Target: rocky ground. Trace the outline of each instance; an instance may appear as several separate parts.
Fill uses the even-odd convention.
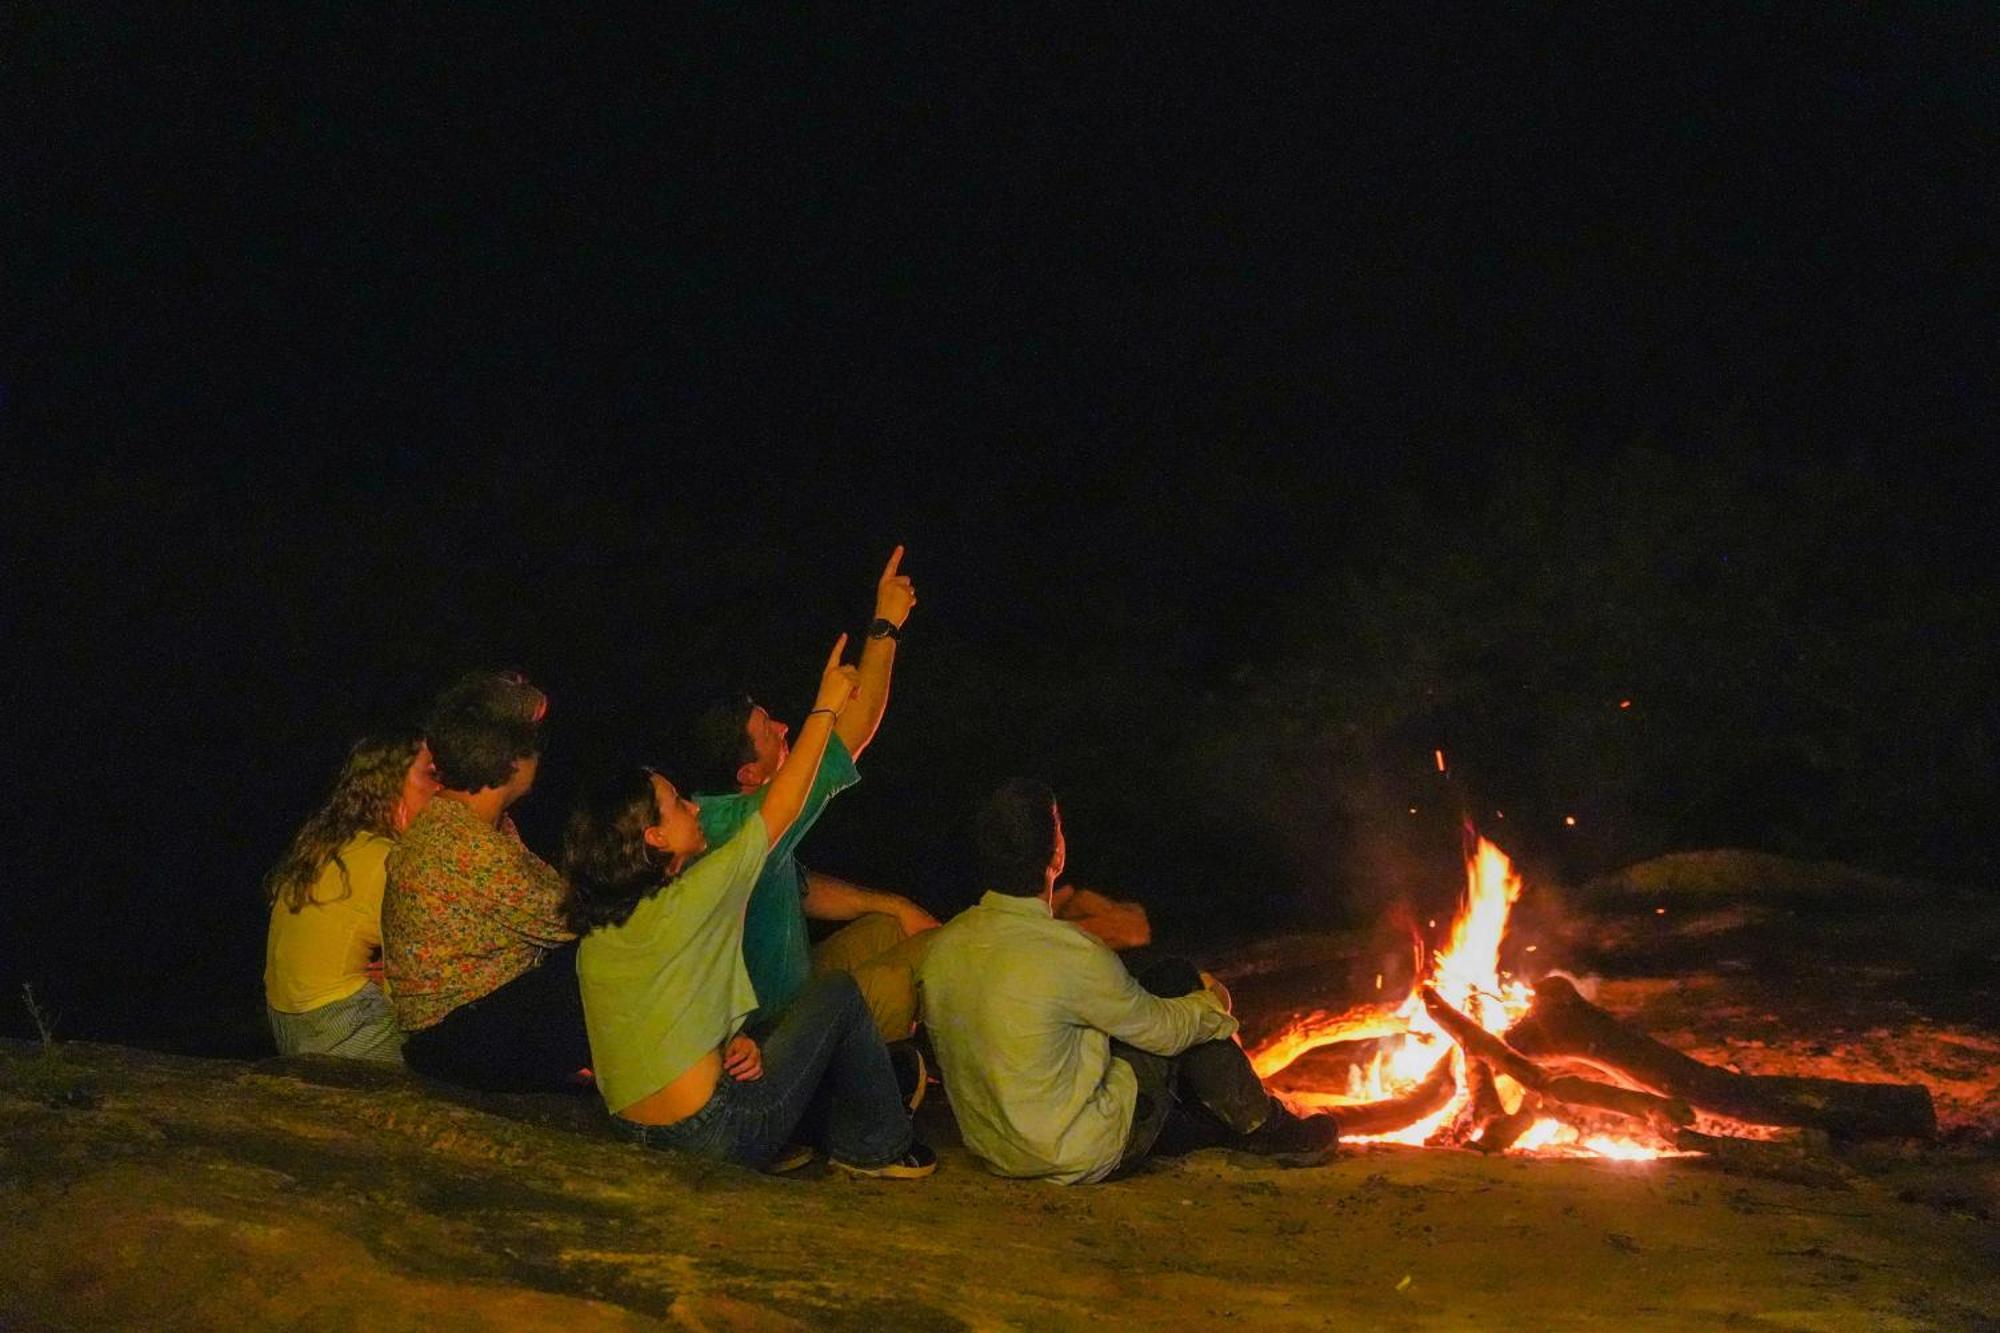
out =
[[[814,1169],[781,1179],[646,1152],[612,1140],[588,1098],[465,1098],[400,1075],[316,1061],[210,1062],[107,1046],[0,1044],[0,1328],[767,1328],[1307,1327],[1540,1329],[1577,1327],[2000,1328],[2000,1022],[1992,1005],[2000,954],[2000,908],[1979,897],[1877,883],[1865,894],[1828,871],[1742,860],[1648,867],[1545,903],[1524,902],[1518,934],[1593,982],[1600,1003],[1687,1050],[1749,1070],[1922,1080],[1935,1090],[1945,1137],[1934,1146],[1870,1145],[1755,1174],[1700,1158],[1628,1163],[1532,1160],[1402,1148],[1357,1149],[1318,1169],[1276,1170],[1222,1153],[1205,1153],[1116,1185],[1070,1189],[992,1179],[957,1144],[942,1097],[919,1116],[943,1166],[918,1184],[852,1181]],[[1371,972],[1371,939],[1298,935],[1237,950],[1228,971],[1253,1035]]]

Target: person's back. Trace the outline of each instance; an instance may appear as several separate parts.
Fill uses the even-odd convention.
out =
[[[380,946],[380,918],[387,859],[395,843],[385,835],[364,831],[353,836],[322,864],[299,907],[281,899],[272,903],[267,938],[265,986],[267,1004],[282,1013],[304,1013],[358,993],[369,980],[368,969]]]
[[[268,916],[264,979],[268,1021],[280,1054],[322,1054],[387,1061],[398,1061],[402,1038],[373,966],[381,943],[381,914],[387,863],[397,831],[426,806],[435,786],[429,753],[413,733],[364,738],[353,746],[329,797],[296,834],[290,849],[267,877]]]
[[[1096,1178],[1116,1166],[1130,1121],[1137,1088],[1130,1067],[1111,1059],[1110,1035],[1079,1017],[1095,996],[1114,1006],[1133,982],[1109,947],[1073,924],[1054,920],[1042,899],[988,893],[982,901],[935,932],[919,971],[926,1022],[965,1144],[1001,1175],[1054,1178],[1065,1182]]]
[[[576,982],[574,935],[565,921],[561,875],[524,845],[505,811],[531,789],[540,764],[539,727],[547,708],[547,697],[516,674],[477,673],[466,675],[440,696],[425,725],[441,786],[437,796],[407,830],[389,860],[382,918],[387,978],[398,1022],[407,1035],[403,1058],[417,1072],[474,1087],[498,1091],[578,1088],[589,1057],[581,999]]]
[[[459,802],[434,800],[409,828],[388,861],[389,890],[383,908],[388,978],[400,1023],[408,1032],[429,1028],[466,1003],[486,996],[540,964],[546,951],[572,938],[560,917],[560,876],[522,843],[512,821],[503,816],[498,827],[486,825]]]
[[[992,886],[976,906],[936,931],[918,970],[923,1008],[950,1101],[967,1146],[999,1174],[1077,1183],[1102,1180],[1146,1158],[1225,1144],[1275,1154],[1330,1152],[1333,1121],[1299,1122],[1268,1096],[1233,1036],[1237,1026],[1209,978],[1181,959],[1154,959],[1136,979],[1107,944],[1080,926],[1054,918],[1053,901],[1067,855],[1061,820],[1052,792],[1042,783],[1015,778],[996,791],[978,812],[975,841],[982,880]]]

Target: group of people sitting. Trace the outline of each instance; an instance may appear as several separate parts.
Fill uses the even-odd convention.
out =
[[[535,782],[548,697],[516,673],[467,675],[438,697],[421,731],[356,743],[329,796],[267,878],[270,912],[265,983],[269,1021],[280,1052],[403,1061],[424,1076],[491,1091],[597,1088],[619,1132],[634,1141],[769,1170],[791,1170],[822,1151],[831,1166],[854,1175],[906,1180],[931,1174],[937,1159],[911,1128],[929,1073],[914,1034],[922,1023],[965,1144],[997,1174],[1083,1183],[1126,1173],[1147,1157],[1229,1145],[1296,1163],[1325,1159],[1337,1134],[1330,1117],[1297,1117],[1263,1090],[1238,1043],[1225,989],[1181,960],[1123,961],[1151,939],[1143,908],[1061,883],[1066,851],[1058,803],[1045,785],[1010,780],[982,805],[974,832],[984,898],[944,926],[913,901],[806,870],[796,850],[830,799],[851,785],[886,708],[898,641],[917,598],[897,547],[878,581],[873,620],[857,666],[845,663],[846,635],[835,642],[797,735],[745,695],[708,710],[691,730],[700,795],[641,765],[602,775],[587,787],[566,821],[560,871],[525,846],[507,812]],[[807,921],[846,923],[814,945]]]

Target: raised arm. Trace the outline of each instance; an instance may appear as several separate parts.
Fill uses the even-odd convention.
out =
[[[871,742],[887,707],[897,643],[894,632],[875,633],[881,626],[872,624],[860,658],[855,701],[838,720],[836,729],[851,755],[858,757]],[[899,544],[890,556],[878,581],[873,619],[901,630],[917,600],[911,580],[898,572],[905,548]]]
[[[770,845],[775,846],[801,812],[835,725],[854,700],[857,673],[855,668],[841,663],[848,637],[843,633],[837,640],[829,656],[814,703],[792,745],[789,756],[770,781],[760,807]]]

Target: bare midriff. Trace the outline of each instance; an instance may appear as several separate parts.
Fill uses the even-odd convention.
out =
[[[671,1125],[692,1116],[708,1103],[721,1076],[722,1064],[720,1048],[701,1057],[695,1064],[664,1086],[617,1113],[623,1119],[647,1125]]]

